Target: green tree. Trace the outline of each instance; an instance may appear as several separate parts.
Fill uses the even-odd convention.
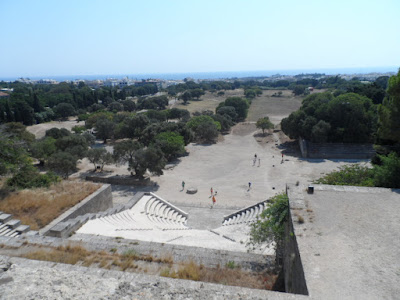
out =
[[[100,159],[100,157],[106,153],[107,153],[107,150],[104,148],[92,148],[87,151],[86,155],[90,163],[92,163],[94,166],[94,171],[96,171],[98,163],[99,163]]]
[[[76,170],[77,162],[78,158],[75,156],[67,152],[57,152],[50,157],[48,161],[48,168],[53,171],[62,174],[63,178],[68,178],[69,175]]]
[[[296,96],[305,94],[305,91],[307,87],[304,85],[295,85],[295,87],[293,89],[293,94]]]
[[[104,166],[113,163],[114,160],[112,154],[108,152],[105,148],[95,148],[93,149],[89,149],[87,152],[87,157],[90,162],[93,163],[94,167],[94,171],[96,171],[98,164],[100,167],[101,171],[103,170]]]
[[[64,119],[75,114],[75,110],[73,106],[69,103],[60,103],[52,109],[54,110],[54,111],[57,117],[60,118]]]
[[[73,155],[74,155],[79,158],[83,158],[85,156],[88,146],[87,139],[83,136],[74,134],[72,135],[65,136],[56,140],[55,144],[57,148],[58,151],[68,152]]]
[[[329,136],[330,128],[331,130],[331,125],[328,123],[322,120],[320,120],[317,124],[312,127],[312,137],[313,137],[312,141],[315,142],[319,143],[323,143],[327,142]]]
[[[198,88],[196,89],[190,90],[190,93],[192,97],[197,99],[198,101],[200,97],[205,94],[204,90],[200,88]]]
[[[128,169],[130,171],[132,176],[133,174],[132,170],[134,170],[133,165],[134,167],[135,155],[135,154],[138,150],[143,148],[142,144],[136,141],[132,140],[126,140],[119,143],[114,146],[114,158],[115,162],[124,163],[128,163],[129,166]]]
[[[265,130],[270,129],[274,127],[274,125],[270,122],[269,117],[264,117],[259,119],[258,119],[256,123],[256,127],[263,130],[263,134],[265,134]]]
[[[145,174],[146,170],[148,170],[152,173],[156,175],[163,175],[163,169],[166,163],[166,160],[162,152],[159,148],[153,147],[149,147],[145,149],[143,148],[135,153],[135,157],[134,166],[136,176],[141,177]]]
[[[115,123],[106,118],[102,118],[97,120],[95,127],[96,133],[95,133],[97,138],[102,139],[105,145],[107,143],[107,139],[109,139],[113,137],[115,128]]]
[[[389,78],[387,92],[387,96],[384,100],[382,104],[378,106],[378,136],[381,141],[379,142],[383,144],[395,145],[400,143],[400,68],[398,74]]]
[[[353,93],[342,94],[335,98],[331,93],[320,93],[308,96],[303,101],[301,108],[297,111],[292,113],[281,121],[281,125],[283,132],[291,138],[295,139],[301,137],[313,141],[319,141],[353,143],[363,143],[372,141],[376,126],[376,107],[371,100],[364,96]]]
[[[190,91],[185,91],[184,93],[179,96],[179,99],[183,100],[184,104],[186,105],[188,101],[192,99],[193,97]]]
[[[55,144],[56,140],[54,138],[50,137],[45,137],[44,139],[38,140],[34,142],[31,148],[32,155],[39,160],[41,165],[44,165],[48,158],[57,151],[56,145]]]
[[[156,147],[160,148],[167,160],[169,160],[172,158],[182,154],[186,151],[185,150],[184,146],[185,146],[183,137],[177,133],[168,131],[169,132],[163,132],[159,134],[155,137],[155,143],[154,143]]]
[[[107,151],[107,152],[102,154],[100,157],[98,162],[100,166],[100,171],[103,171],[103,169],[105,165],[109,165],[113,163],[114,161],[113,155]]]
[[[228,116],[232,121],[234,121],[238,119],[238,114],[236,112],[235,107],[231,106],[225,106],[218,108],[216,111],[216,113],[224,116]]]
[[[394,151],[387,156],[379,156],[381,163],[380,165],[374,165],[373,171],[374,177],[373,181],[374,181],[375,186],[391,188],[400,188],[400,158]]]
[[[71,132],[64,128],[58,129],[60,128],[52,128],[47,130],[46,129],[45,136],[47,137],[51,137],[55,139],[58,139],[67,136],[71,135]]]
[[[1,130],[0,126],[0,175],[5,175],[11,172],[16,172],[20,167],[31,163],[31,160],[27,154],[25,148],[25,142],[21,141],[16,138],[11,138]]]
[[[37,93],[34,93],[33,98],[33,106],[34,112],[41,112],[43,110],[43,106],[41,104],[37,95]]]
[[[120,103],[122,103],[124,110],[125,111],[131,112],[135,111],[136,107],[135,101],[134,103],[132,100],[124,100]]]
[[[186,124],[187,128],[188,128],[194,131],[196,140],[200,141],[209,142],[215,142],[215,140],[218,136],[218,131],[221,130],[221,125],[217,122],[212,119],[212,117],[206,115],[202,115],[200,116],[196,116],[194,117]]]
[[[131,115],[123,120],[118,126],[118,130],[117,128],[119,138],[140,138],[144,129],[150,124],[150,120],[149,119],[146,115],[142,114],[139,114],[135,115]]]
[[[229,106],[234,107],[236,112],[238,116],[236,120],[233,121],[238,121],[246,119],[248,111],[249,105],[248,101],[247,100],[240,97],[228,97],[225,101],[220,103],[217,108],[217,112],[221,108],[225,106]]]

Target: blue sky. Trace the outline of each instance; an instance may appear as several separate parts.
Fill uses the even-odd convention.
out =
[[[248,0],[244,1],[226,0],[161,0],[141,1],[116,0],[112,1],[92,0],[46,1],[0,0],[1,19],[0,77],[155,73],[236,71],[261,70],[301,70],[331,68],[388,67],[400,67],[400,0],[312,0]]]

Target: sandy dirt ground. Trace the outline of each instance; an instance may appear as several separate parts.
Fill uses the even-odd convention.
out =
[[[306,184],[345,164],[356,162],[355,160],[335,160],[301,159],[296,143],[290,141],[279,129],[279,125],[264,136],[255,126],[255,122],[259,117],[268,116],[277,125],[283,117],[300,108],[302,97],[292,97],[289,91],[283,91],[283,97],[270,97],[275,91],[264,91],[263,96],[255,98],[249,111],[248,121],[238,124],[232,128],[231,133],[220,138],[218,143],[210,145],[189,144],[186,148],[189,155],[180,158],[174,162],[174,167],[166,170],[162,176],[150,176],[155,185],[142,188],[119,186],[113,186],[114,203],[123,203],[129,201],[135,191],[151,191],[173,203],[179,205],[202,207],[207,207],[211,205],[210,189],[217,191],[216,202],[216,208],[240,209],[267,199],[276,194],[285,190],[286,183],[298,183]],[[39,136],[44,134],[45,130],[60,125],[59,127],[71,128],[78,123],[75,121],[61,122],[55,122],[31,126],[29,130]],[[226,97],[205,96],[209,100],[191,102],[186,108],[192,111],[199,110],[200,104],[205,109],[209,109],[216,105]],[[119,166],[111,165],[104,168],[103,176],[130,175],[126,166]],[[93,165],[83,158],[78,165],[80,171],[71,177],[84,177],[88,175],[93,175]],[[186,193],[186,188],[196,188],[198,192],[192,195]],[[240,90],[226,92],[226,96],[230,93],[239,95]],[[257,154],[257,162],[253,165],[254,155]],[[185,181],[185,190],[182,191],[182,181]],[[106,147],[110,151],[111,142]],[[282,152],[284,157],[282,162]]]
[[[28,131],[35,135],[36,139],[39,139],[45,136],[46,129],[47,130],[48,130],[52,128],[60,128],[58,129],[65,128],[71,130],[74,126],[78,125],[80,126],[84,126],[84,121],[76,122],[75,118],[71,118],[67,121],[63,121],[61,122],[55,121],[29,126],[27,128]]]

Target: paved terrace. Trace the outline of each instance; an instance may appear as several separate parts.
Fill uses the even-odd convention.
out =
[[[307,194],[304,186],[294,186],[289,186],[289,195],[294,228],[309,295],[314,299],[400,299],[400,287],[398,283],[400,278],[400,191],[391,189],[316,185],[314,194]],[[298,224],[298,215],[302,216],[305,220],[303,224]]]

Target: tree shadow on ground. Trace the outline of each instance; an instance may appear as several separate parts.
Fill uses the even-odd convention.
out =
[[[264,135],[262,132],[259,132],[252,135],[256,138],[258,137],[261,138],[265,138],[271,136],[272,136],[272,134],[267,132],[266,131]]]
[[[286,156],[298,157],[301,158],[301,153],[300,148],[297,142],[298,141],[288,141],[281,144],[277,145],[277,148]]]
[[[159,186],[157,183],[150,181],[154,184],[152,184],[148,186],[143,186],[123,185],[118,185],[112,184],[111,187],[113,192],[128,193],[147,192],[154,192],[158,191],[160,187]]]
[[[339,159],[329,158],[299,158],[299,160],[306,161],[310,163],[321,163],[326,161],[337,162],[358,163],[366,163],[371,161],[367,159],[345,159],[337,158]]]

